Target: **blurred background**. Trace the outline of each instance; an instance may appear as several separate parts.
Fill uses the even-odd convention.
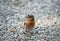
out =
[[[60,0],[0,0],[0,41],[60,41]],[[30,14],[34,15],[36,23],[35,28],[33,31],[34,33],[34,35],[31,35],[27,37],[24,33],[24,30],[22,28],[25,18],[26,14],[27,15]],[[12,30],[14,31],[11,31]]]

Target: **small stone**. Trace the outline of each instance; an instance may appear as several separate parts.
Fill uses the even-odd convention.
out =
[[[60,14],[57,15],[60,16]]]
[[[16,30],[12,29],[10,29],[10,32],[16,32]]]
[[[38,31],[35,31],[35,33],[38,33]]]
[[[1,28],[0,30],[1,32]]]
[[[40,41],[42,40],[38,40],[36,41]]]
[[[0,24],[1,27],[3,25],[1,24]]]

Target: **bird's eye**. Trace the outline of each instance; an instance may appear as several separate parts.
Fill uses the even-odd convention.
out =
[[[26,23],[23,24],[26,25]]]

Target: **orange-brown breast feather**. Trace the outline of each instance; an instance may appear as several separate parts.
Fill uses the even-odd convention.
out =
[[[25,26],[27,29],[32,28],[34,27],[35,23],[35,21],[25,21]]]

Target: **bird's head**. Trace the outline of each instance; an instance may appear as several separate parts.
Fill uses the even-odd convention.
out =
[[[33,15],[29,15],[25,17],[27,18],[25,19],[32,21],[34,21],[34,16]]]

